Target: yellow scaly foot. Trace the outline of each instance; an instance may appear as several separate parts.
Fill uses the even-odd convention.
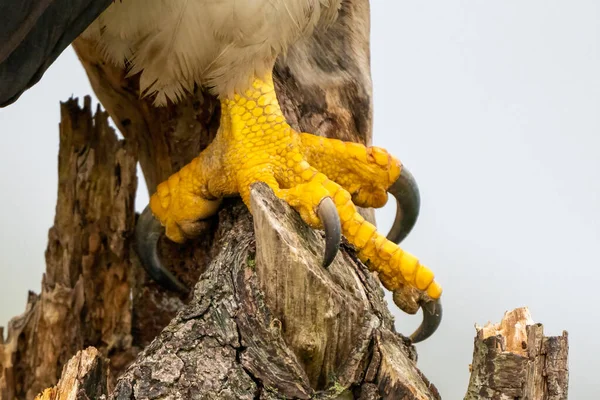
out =
[[[434,280],[434,274],[413,256],[377,232],[375,226],[366,221],[357,211],[356,205],[364,207],[382,207],[386,202],[389,188],[403,179],[412,179],[409,175],[403,174],[401,163],[383,149],[295,132],[286,122],[276,98],[272,77],[255,80],[251,89],[222,100],[221,123],[218,133],[212,143],[193,161],[160,185],[150,201],[151,211],[165,228],[167,237],[176,242],[183,242],[187,237],[194,236],[197,221],[215,214],[223,197],[240,194],[246,205],[250,205],[250,186],[256,182],[264,182],[270,186],[276,195],[296,209],[307,224],[317,229],[329,224],[329,231],[335,231],[335,224],[357,251],[359,257],[372,271],[376,271],[383,285],[394,293],[394,302],[407,313],[416,313],[420,305],[424,305],[424,323],[412,337],[414,341],[424,340],[435,331],[441,319],[441,307],[438,301],[442,290]],[[158,234],[147,235],[141,241],[141,255],[145,265],[154,263],[156,270],[160,268],[155,248]],[[172,289],[185,289],[166,270],[156,271],[148,270],[154,278],[170,280]],[[138,238],[146,232],[156,232],[157,223],[148,222],[150,214],[147,210],[138,229]],[[414,201],[402,189],[395,193],[400,207],[401,200]],[[398,241],[409,232],[397,227],[393,237]],[[410,230],[416,218],[416,212],[406,224]],[[334,258],[337,246],[333,253],[325,257]],[[418,211],[418,191],[416,199]]]

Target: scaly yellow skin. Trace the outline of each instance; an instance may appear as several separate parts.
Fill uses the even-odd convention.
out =
[[[364,207],[382,207],[387,201],[387,189],[400,175],[401,163],[384,149],[296,132],[286,122],[277,101],[271,75],[263,80],[257,78],[249,90],[222,101],[222,114],[219,132],[209,147],[190,163],[159,185],[150,202],[152,211],[165,227],[167,236],[173,241],[183,242],[187,236],[193,235],[195,222],[217,213],[221,198],[239,193],[246,205],[250,205],[250,186],[259,180],[269,185],[277,196],[295,208],[307,224],[314,228],[322,228],[321,223],[316,213],[317,207],[323,198],[332,197],[338,211],[344,236],[356,247],[360,259],[368,264],[370,269],[377,272],[382,283],[388,290],[404,291],[407,286],[418,289],[433,299],[439,299],[442,289],[434,280],[434,274],[413,256],[377,232],[375,227],[358,214],[355,204]]]

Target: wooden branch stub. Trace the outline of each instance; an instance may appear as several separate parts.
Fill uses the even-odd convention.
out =
[[[342,386],[346,386],[355,380],[367,349],[372,338],[374,329],[385,323],[390,329],[392,317],[388,312],[380,318],[371,309],[363,283],[372,285],[371,290],[381,302],[381,291],[374,280],[365,278],[354,260],[341,251],[327,270],[321,266],[324,249],[322,236],[298,219],[298,214],[284,203],[275,200],[266,185],[254,185],[251,202],[254,218],[254,229],[256,236],[256,250],[255,267],[260,289],[264,294],[264,301],[278,325],[283,338],[294,349],[301,368],[308,372],[306,385],[318,388],[327,387],[331,376],[335,375]]]
[[[527,308],[519,308],[506,313],[500,324],[488,324],[483,327],[477,327],[469,387],[465,400],[486,399],[553,400],[565,400],[568,396],[568,335],[566,331],[559,337],[544,337],[542,324],[534,324]]]
[[[76,353],[63,368],[61,378],[55,387],[47,389],[42,393],[36,397],[36,400],[100,400],[104,398],[108,395],[108,360],[105,359],[96,348],[91,347]]]

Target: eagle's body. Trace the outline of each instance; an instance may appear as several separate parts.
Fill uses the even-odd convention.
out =
[[[194,85],[208,86],[219,95],[232,94],[248,87],[256,76],[266,76],[270,71],[276,57],[287,49],[293,43],[311,34],[315,28],[324,29],[336,19],[342,0],[125,0],[112,3],[104,13],[84,32],[83,36],[97,41],[103,54],[109,61],[121,66],[128,60],[131,74],[140,72],[140,91],[146,95],[156,96],[156,105],[163,105],[169,100],[175,102],[189,92],[193,91]]]
[[[81,34],[99,48],[106,61],[122,67],[132,76],[139,74],[140,94],[153,98],[156,106],[178,101],[199,86],[207,86],[221,101],[219,130],[212,142],[198,157],[157,187],[149,206],[139,219],[136,239],[143,265],[152,276],[177,290],[186,290],[160,263],[156,248],[159,231],[163,227],[168,238],[180,243],[197,233],[197,221],[215,215],[223,197],[238,195],[250,206],[250,187],[257,182],[265,182],[276,195],[296,209],[308,225],[326,230],[325,267],[332,262],[337,252],[342,233],[357,250],[358,255],[379,277],[383,285],[394,293],[394,302],[405,311],[415,313],[422,304],[425,312],[423,324],[412,337],[416,341],[423,340],[433,333],[441,320],[440,289],[431,271],[397,245],[409,232],[416,221],[419,209],[419,196],[415,181],[400,162],[383,149],[329,139],[295,131],[287,122],[278,102],[272,75],[275,61],[289,46],[334,22],[344,0],[115,0],[0,0],[0,106],[9,104],[40,78],[47,67],[74,38]],[[399,215],[387,239],[359,214],[357,207],[381,207],[386,203],[388,191],[397,198]]]

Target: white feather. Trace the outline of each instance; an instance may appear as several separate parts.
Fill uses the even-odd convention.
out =
[[[140,89],[145,96],[155,96],[156,105],[165,105],[168,99],[175,102],[188,92],[193,90],[194,84],[210,86],[216,94],[221,96],[246,88],[254,76],[264,76],[273,65],[275,58],[294,42],[310,34],[317,25],[328,25],[335,19],[342,0],[124,0],[115,2],[83,33],[86,37],[97,41],[106,60],[122,66],[127,59],[131,64],[130,74],[140,73]]]

